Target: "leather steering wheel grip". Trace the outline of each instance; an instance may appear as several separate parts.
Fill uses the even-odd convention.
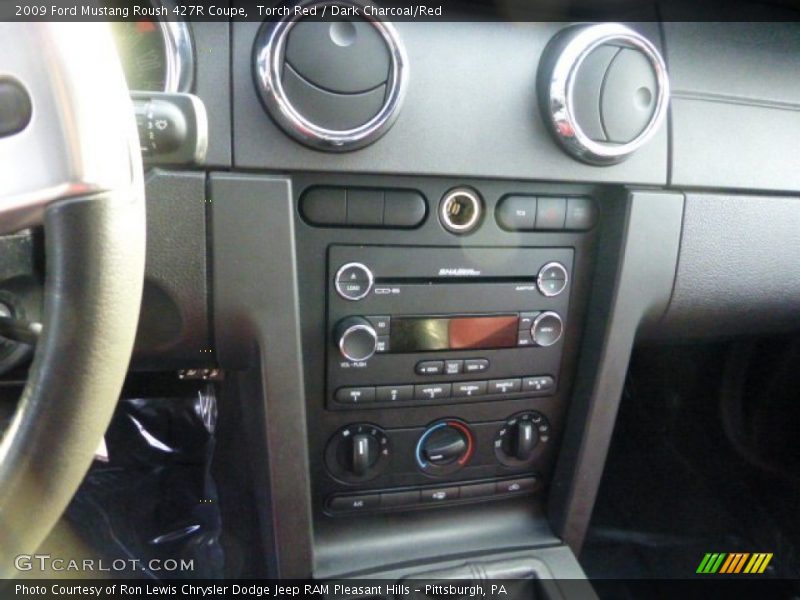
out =
[[[111,32],[106,23],[0,23],[0,71],[17,80],[30,96],[34,112],[25,130],[0,138],[0,161],[4,169],[0,184],[0,232],[44,224],[46,259],[43,328],[15,415],[0,439],[0,579],[16,576],[14,556],[34,553],[59,519],[83,479],[114,412],[131,357],[141,304],[145,256],[145,203],[141,158],[133,110]]]
[[[136,333],[142,291],[145,253],[145,214],[143,194],[128,189],[126,198],[110,193],[66,200],[50,205],[45,213],[46,269],[44,326],[18,410],[0,445],[0,578],[13,574],[14,555],[33,552],[52,529],[73,496],[92,461],[93,455],[112,417],[127,370]]]

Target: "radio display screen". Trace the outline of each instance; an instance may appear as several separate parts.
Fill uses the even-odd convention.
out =
[[[490,349],[516,347],[518,334],[518,315],[493,315],[487,316],[432,317],[393,317],[391,322],[390,349],[391,353],[408,353],[434,351],[480,349]]]

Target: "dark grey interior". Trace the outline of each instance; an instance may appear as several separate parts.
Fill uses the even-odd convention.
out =
[[[142,310],[129,379],[140,382],[187,378],[204,368],[218,390],[220,423],[214,464],[229,577],[461,577],[470,563],[499,577],[575,579],[630,576],[598,564],[593,515],[611,490],[605,462],[623,433],[616,418],[630,400],[631,361],[650,351],[713,353],[733,345],[792,339],[800,327],[800,25],[785,21],[711,22],[686,18],[685,7],[664,3],[645,21],[626,23],[662,56],[670,86],[665,118],[630,155],[607,160],[576,152],[547,114],[554,104],[545,86],[569,34],[594,24],[469,19],[447,22],[394,22],[406,59],[403,98],[387,125],[360,148],[317,142],[289,131],[253,72],[265,39],[260,22],[191,21],[195,63],[193,94],[203,102],[208,121],[208,149],[201,164],[153,158],[147,171],[147,258]],[[305,24],[289,42],[287,94],[305,114],[332,129],[350,129],[378,115],[395,71],[372,26],[362,20],[354,30],[372,54],[363,72],[337,51],[330,23]],[[655,116],[656,74],[637,48],[612,40],[584,63],[575,88],[575,117],[592,140],[618,149],[639,135]],[[38,292],[19,282],[39,277],[41,241],[36,232],[9,240],[7,300],[24,308]],[[473,229],[458,234],[442,223],[443,201],[453,189],[477,196],[480,212]],[[345,324],[366,333],[366,360],[348,360],[339,352]],[[349,300],[337,289],[337,272],[354,262],[370,271],[353,287],[364,298]],[[563,332],[551,346],[542,330],[531,332],[533,320],[547,311],[557,313]],[[455,339],[458,319],[468,328],[495,327],[488,342]],[[566,273],[563,288],[549,296],[544,266],[556,262]],[[546,597],[588,597],[589,587],[538,590]],[[25,358],[9,351],[0,357],[15,363],[6,377],[18,382]],[[646,95],[644,113],[620,109],[636,93]],[[651,381],[670,373],[672,363],[651,361]],[[436,337],[446,318],[450,339]],[[464,366],[474,360],[488,361],[471,372]]]

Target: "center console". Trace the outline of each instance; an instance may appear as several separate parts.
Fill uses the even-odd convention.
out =
[[[556,457],[581,334],[598,216],[595,197],[602,192],[589,186],[560,186],[494,181],[450,181],[445,179],[310,175],[295,179],[296,229],[304,243],[297,246],[312,490],[315,518],[320,522],[357,520],[374,513],[417,513],[456,505],[504,501],[525,495],[542,504]],[[463,222],[474,221],[468,232],[454,230],[447,218],[460,211],[441,210],[453,190],[466,190],[477,202]],[[327,208],[343,200],[341,216],[315,210],[321,198]],[[416,202],[389,208],[400,190]],[[380,205],[371,221],[365,219],[367,197]]]

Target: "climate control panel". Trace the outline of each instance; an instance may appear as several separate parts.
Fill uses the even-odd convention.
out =
[[[515,414],[503,421],[471,423],[457,418],[439,419],[422,428],[386,429],[370,423],[355,423],[342,428],[329,440],[326,450],[326,466],[331,476],[344,483],[352,485],[364,484],[370,488],[353,492],[339,491],[329,495],[326,502],[327,510],[332,513],[366,512],[436,504],[494,499],[518,493],[534,493],[543,487],[542,477],[536,467],[547,453],[552,433],[547,417],[539,411],[530,410]],[[472,480],[487,477],[493,479],[476,482]]]

